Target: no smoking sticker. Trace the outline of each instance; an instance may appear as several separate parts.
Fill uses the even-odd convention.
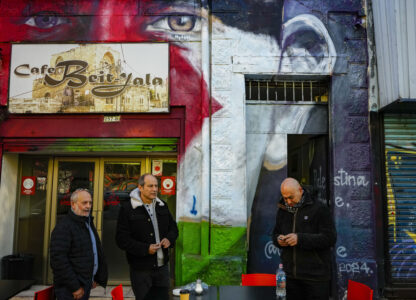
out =
[[[165,177],[161,177],[161,194],[164,195],[175,195],[176,190],[175,192],[176,178],[173,176],[163,176]]]
[[[22,179],[21,193],[24,195],[34,195],[36,186],[35,185],[36,177],[32,176],[23,176]]]

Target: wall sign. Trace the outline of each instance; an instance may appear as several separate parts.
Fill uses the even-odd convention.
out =
[[[24,195],[33,195],[35,194],[36,184],[36,177],[34,176],[24,176],[22,177],[21,194]]]
[[[161,178],[161,194],[164,195],[175,195],[176,178],[173,176],[164,176],[162,177]]]
[[[169,85],[168,81],[169,65],[169,47],[167,43],[148,44],[144,43],[136,44],[12,44],[12,49],[10,77],[9,109],[10,113],[82,113],[147,112],[169,112]]]
[[[153,160],[152,163],[152,175],[155,176],[162,176],[163,170],[163,161],[161,160]]]

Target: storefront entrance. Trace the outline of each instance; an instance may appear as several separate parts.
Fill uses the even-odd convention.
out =
[[[22,190],[19,194],[15,246],[16,252],[23,253],[32,253],[35,257],[34,276],[40,282],[52,283],[52,273],[49,267],[48,250],[50,233],[58,222],[65,216],[70,208],[70,197],[72,192],[79,188],[86,188],[91,192],[93,199],[93,206],[91,214],[94,218],[94,222],[102,241],[109,269],[109,284],[129,284],[129,274],[124,252],[117,247],[115,243],[116,226],[120,202],[130,200],[129,192],[137,187],[137,182],[140,176],[145,173],[154,173],[160,181],[167,177],[175,182],[177,166],[176,157],[140,157],[126,158],[104,157],[54,157],[22,156],[20,160]],[[175,217],[176,203],[176,195],[173,184],[172,190],[164,189],[159,193],[159,197],[167,202],[173,216]],[[24,191],[23,181],[28,178],[34,182],[35,187]]]

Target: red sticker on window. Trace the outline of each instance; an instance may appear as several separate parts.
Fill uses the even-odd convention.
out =
[[[176,178],[173,176],[165,176],[161,177],[161,194],[164,195],[175,195],[176,191]]]
[[[21,193],[24,195],[33,195],[35,194],[36,184],[36,177],[34,176],[23,176],[22,178]]]

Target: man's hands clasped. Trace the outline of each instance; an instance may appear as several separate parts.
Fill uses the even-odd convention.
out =
[[[150,244],[148,252],[152,255],[156,253],[158,249],[163,247],[164,248],[168,248],[170,245],[170,241],[166,238],[163,239],[159,242],[161,243],[154,244]]]

